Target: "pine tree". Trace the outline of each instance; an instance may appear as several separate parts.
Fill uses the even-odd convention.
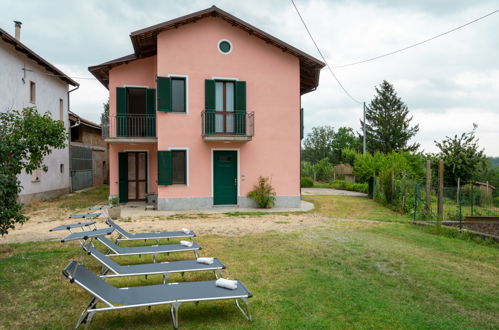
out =
[[[409,111],[407,106],[397,95],[392,85],[384,80],[379,87],[375,87],[377,93],[374,98],[366,108],[366,131],[367,149],[371,152],[379,151],[384,153],[388,153],[394,151],[416,151],[419,147],[419,143],[415,143],[408,145],[409,141],[419,130],[419,125],[411,126],[412,116],[409,116]],[[361,119],[361,128],[363,129],[364,122]]]

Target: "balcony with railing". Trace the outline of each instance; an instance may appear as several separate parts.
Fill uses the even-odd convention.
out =
[[[208,110],[202,111],[202,136],[205,141],[250,141],[254,135],[254,112],[237,112]]]
[[[111,115],[107,118],[102,118],[102,133],[104,138],[109,142],[134,142],[156,142],[156,118],[155,114],[119,114],[117,115]]]

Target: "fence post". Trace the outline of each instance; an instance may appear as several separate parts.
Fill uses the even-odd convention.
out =
[[[426,164],[426,184],[425,188],[426,198],[425,213],[428,218],[431,216],[431,161],[427,159]]]
[[[413,221],[416,221],[417,215],[417,205],[419,197],[419,186],[416,182],[414,188],[414,208],[413,217]]]
[[[440,230],[441,224],[442,219],[443,221],[443,201],[444,179],[444,164],[443,160],[439,160],[438,175],[439,186],[438,193],[438,217],[436,223],[437,229]]]
[[[456,196],[458,208],[459,224],[460,229],[462,229],[462,213],[460,199],[460,178],[458,178],[457,181],[457,198]]]
[[[406,194],[406,175],[404,171],[402,181],[402,212],[406,211],[405,210]]]
[[[475,183],[471,182],[471,216],[473,216],[474,206],[474,197],[475,199],[474,192],[474,184]]]

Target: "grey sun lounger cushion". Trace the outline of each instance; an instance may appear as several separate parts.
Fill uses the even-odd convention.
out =
[[[101,276],[103,277],[130,276],[156,274],[175,273],[179,273],[197,271],[215,271],[224,269],[225,267],[219,260],[215,258],[213,264],[208,265],[199,263],[195,260],[176,261],[146,264],[127,265],[125,266],[120,265],[113,260],[102,253],[89,244],[82,246],[86,251],[114,274]]]
[[[240,299],[247,304],[247,299],[253,296],[246,287],[239,281],[237,281],[237,289],[231,290],[216,286],[215,281],[206,281],[174,283],[124,288],[117,288],[109,284],[88,270],[82,265],[75,261],[71,261],[62,272],[71,282],[75,282],[95,297],[93,298],[76,325],[77,328],[82,322],[89,322],[95,312],[136,307],[170,304],[173,324],[176,329],[178,326],[178,308],[181,303],[205,301],[235,299],[237,305],[249,321],[252,317],[239,306],[238,299]],[[96,299],[97,299],[108,305],[102,308],[96,308]]]
[[[48,231],[50,231],[69,230],[75,228],[83,227],[88,226],[94,225],[96,222],[94,221],[90,221],[92,222],[82,222],[64,225],[61,225],[53,228]]]
[[[139,233],[131,233],[125,230],[114,222],[114,221],[108,218],[105,222],[111,227],[112,227],[123,237],[122,240],[132,240],[153,239],[157,240],[161,239],[180,238],[184,238],[188,237],[191,238],[196,236],[194,232],[191,232],[187,234],[182,231],[164,232]]]
[[[148,246],[122,247],[117,245],[113,242],[105,237],[104,236],[97,237],[98,241],[105,245],[109,249],[114,253],[107,254],[112,256],[125,255],[153,254],[164,253],[180,252],[189,251],[196,251],[202,248],[196,243],[194,241],[191,247],[184,246],[180,244],[154,245]]]
[[[74,214],[68,217],[71,218],[95,218],[101,215],[101,213],[87,213],[83,214]]]
[[[114,230],[115,229],[108,227],[110,228],[104,228],[95,230],[78,232],[72,233],[63,239],[62,238],[61,242],[65,242],[77,240],[86,240],[90,238],[100,237],[103,236],[111,234]]]

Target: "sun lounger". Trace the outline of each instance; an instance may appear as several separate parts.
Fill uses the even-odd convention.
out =
[[[100,213],[87,213],[83,214],[74,214],[68,217],[73,219],[76,218],[84,218],[82,219],[91,218],[95,218],[100,216],[102,214]]]
[[[220,277],[221,272],[225,267],[218,259],[214,258],[213,264],[205,264],[199,263],[195,260],[176,261],[147,264],[128,265],[124,266],[120,265],[110,258],[99,251],[90,244],[86,244],[82,248],[103,265],[103,269],[101,277],[113,277],[149,275],[159,274],[163,275],[163,282],[165,283],[170,273],[182,273],[200,271],[214,271],[216,278]]]
[[[88,231],[78,232],[72,233],[60,241],[62,242],[66,242],[70,241],[79,240],[83,245],[83,242],[89,239],[98,238],[111,234],[114,230],[113,228],[107,227],[109,228],[105,228]]]
[[[53,228],[48,231],[52,231],[67,230],[71,232],[73,232],[71,230],[75,228],[81,228],[83,232],[84,231],[85,231],[84,227],[88,227],[94,225],[94,229],[97,229],[96,225],[95,227],[96,222],[94,221],[90,221],[92,222],[82,222],[64,225],[61,225]]]
[[[251,321],[251,316],[248,307],[248,298],[253,296],[242,283],[237,280],[237,289],[233,290],[217,287],[214,281],[208,281],[173,283],[145,286],[141,286],[125,288],[117,288],[109,284],[88,270],[82,265],[75,261],[71,261],[62,272],[72,283],[76,283],[92,295],[93,297],[88,305],[82,313],[76,324],[76,329],[83,323],[89,324],[94,314],[99,312],[129,308],[151,306],[169,304],[172,321],[174,329],[178,329],[178,311],[181,304],[187,302],[193,302],[234,299],[237,306],[248,320]],[[97,304],[100,300],[105,306],[97,308]],[[244,301],[244,307],[239,301]]]
[[[193,251],[197,259],[198,255],[198,252],[201,248],[197,243],[193,242],[192,246],[186,246],[179,244],[155,245],[149,246],[145,246],[123,247],[119,246],[110,240],[103,236],[98,236],[97,240],[107,247],[109,250],[106,254],[109,256],[118,256],[135,255],[152,254],[154,262],[155,262],[157,254],[166,253]]]
[[[166,232],[139,233],[130,233],[125,230],[114,222],[112,219],[108,218],[106,222],[109,226],[115,229],[120,236],[117,240],[117,243],[123,240],[147,240],[151,239],[159,242],[160,239],[181,238],[192,238],[196,236],[194,232],[190,231],[188,234],[182,231]]]

